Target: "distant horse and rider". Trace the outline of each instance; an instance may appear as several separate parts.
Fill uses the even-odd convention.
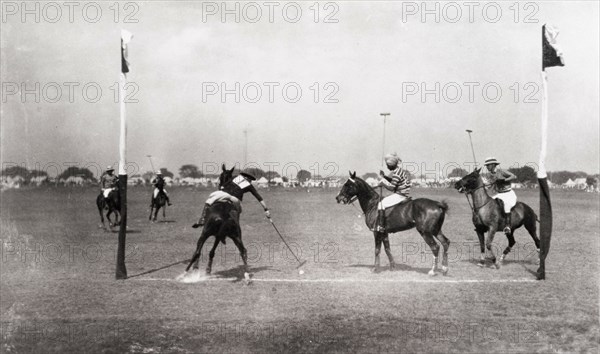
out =
[[[470,196],[473,201],[472,209],[473,213],[473,223],[479,239],[481,255],[478,265],[484,266],[486,260],[492,262],[496,268],[500,268],[506,256],[515,244],[514,231],[522,226],[528,231],[534,242],[539,253],[540,242],[536,234],[536,226],[537,217],[533,209],[523,202],[517,202],[516,196],[512,190],[510,182],[516,178],[512,173],[496,168],[500,163],[494,158],[487,158],[485,164],[489,173],[482,177],[480,168],[467,175],[455,183],[455,188],[461,193],[465,193]],[[491,249],[495,233],[501,228],[508,238],[508,245],[498,260]],[[490,188],[492,195],[488,194],[486,187]],[[486,250],[490,253],[487,257]],[[487,239],[484,237],[487,231]]]
[[[167,191],[165,189],[166,182],[160,170],[156,171],[156,177],[150,182],[154,187],[153,192],[151,197],[150,210],[149,220],[156,222],[158,212],[162,207],[163,213],[163,220],[166,216],[166,205],[171,206],[172,204],[170,201]]]
[[[104,218],[104,212],[106,212],[106,217],[109,223],[110,228],[120,224],[120,196],[118,188],[118,177],[113,174],[114,170],[113,166],[108,166],[106,170],[100,178],[101,191],[96,199],[96,203],[99,213],[101,221],[100,227],[106,229]],[[110,217],[111,213],[115,215],[115,221],[113,222]]]
[[[350,177],[345,183],[336,197],[338,203],[348,204],[357,199],[365,216],[365,223],[374,234],[375,244],[375,253],[374,272],[379,272],[381,247],[383,243],[390,265],[390,269],[394,269],[395,263],[391,251],[388,234],[416,228],[433,253],[433,265],[428,274],[434,276],[438,270],[438,258],[440,248],[436,240],[440,242],[443,248],[442,266],[441,270],[443,275],[448,275],[448,249],[451,241],[441,232],[448,206],[445,201],[440,202],[425,198],[411,199],[408,195],[410,183],[406,173],[400,166],[401,161],[396,154],[390,154],[385,157],[387,167],[391,172],[390,177],[386,176],[381,172],[383,178],[379,185],[395,193],[383,199],[367,182],[356,176],[356,172],[350,172]]]
[[[239,250],[244,266],[245,277],[249,279],[249,270],[247,260],[247,251],[242,241],[242,233],[239,220],[242,209],[241,202],[245,193],[249,192],[259,201],[263,208],[266,216],[270,218],[270,212],[266,204],[263,199],[251,183],[256,177],[242,172],[238,176],[233,176],[234,168],[227,169],[223,163],[222,168],[222,172],[219,177],[219,189],[211,194],[206,202],[199,221],[191,227],[196,228],[203,227],[202,232],[198,240],[196,249],[186,269],[186,273],[193,266],[194,269],[198,269],[202,248],[207,239],[212,236],[216,239],[209,254],[209,258],[206,270],[207,275],[211,273],[214,256],[219,242],[225,244],[226,238],[230,238]]]

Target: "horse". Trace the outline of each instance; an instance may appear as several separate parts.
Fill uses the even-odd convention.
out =
[[[379,272],[380,261],[379,257],[382,243],[390,263],[390,269],[394,268],[395,263],[390,248],[388,233],[394,233],[416,228],[432,251],[434,257],[432,269],[427,273],[431,276],[435,275],[438,270],[438,256],[440,247],[435,240],[437,239],[443,246],[442,275],[448,275],[448,249],[451,241],[442,233],[442,226],[449,207],[445,201],[440,202],[425,198],[419,198],[406,201],[387,209],[386,208],[387,230],[383,233],[374,231],[375,247],[375,262],[373,272]],[[357,198],[365,217],[365,223],[371,230],[376,230],[378,207],[380,196],[370,185],[360,178],[356,177],[356,172],[350,172],[350,177],[345,183],[336,197],[337,203],[350,204]]]
[[[212,270],[212,265],[216,249],[219,242],[226,243],[227,236],[232,240],[239,251],[244,265],[244,277],[249,280],[249,270],[247,260],[247,251],[242,241],[242,232],[239,223],[239,212],[231,202],[225,201],[217,201],[212,204],[207,213],[207,217],[200,237],[197,243],[197,247],[186,269],[186,273],[193,265],[194,269],[198,269],[198,265],[203,245],[209,237],[214,236],[215,240],[214,244],[209,254],[209,260],[206,269],[206,273],[210,274]],[[226,192],[233,187],[233,168],[228,171],[223,163],[222,168],[222,172],[219,177],[219,183],[220,189]]]
[[[105,226],[103,211],[106,210],[106,217],[109,222],[109,227],[112,228],[112,227],[120,224],[120,195],[118,187],[109,192],[108,198],[105,198],[102,192],[97,196],[96,200],[96,204],[100,215],[101,223],[100,227],[106,229],[106,224]],[[114,213],[115,215],[115,221],[116,222],[112,223],[110,215]]]
[[[454,187],[461,193],[465,193],[473,198],[473,223],[479,239],[481,256],[478,265],[481,267],[485,266],[485,261],[490,260],[498,270],[503,263],[505,257],[511,250],[515,243],[514,235],[514,231],[522,226],[528,231],[534,242],[539,253],[540,242],[536,234],[536,225],[537,217],[533,209],[526,204],[518,201],[511,211],[511,218],[510,233],[506,234],[508,241],[508,245],[498,261],[497,261],[492,249],[492,245],[495,233],[506,225],[506,221],[504,215],[504,208],[501,201],[490,197],[486,190],[483,180],[480,174],[481,168],[478,168],[455,183]],[[489,233],[484,247],[485,232]],[[490,252],[491,256],[486,258],[486,249]]]
[[[163,219],[165,219],[166,215],[166,207],[167,201],[166,196],[161,188],[159,191],[156,197],[152,199],[151,209],[150,211],[149,220],[155,222],[157,218],[157,215],[160,209],[163,208]],[[154,217],[152,217],[153,212],[154,210]]]

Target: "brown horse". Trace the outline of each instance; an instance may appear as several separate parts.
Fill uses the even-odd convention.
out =
[[[210,274],[212,270],[212,265],[216,249],[220,241],[225,245],[226,238],[230,238],[238,249],[244,264],[244,277],[249,281],[249,270],[247,260],[247,251],[242,241],[242,232],[239,223],[239,214],[234,205],[231,203],[223,201],[216,201],[210,208],[207,213],[206,223],[203,228],[202,233],[197,243],[197,247],[186,269],[186,273],[192,267],[197,270],[203,245],[209,237],[214,236],[215,241],[209,255],[209,260],[205,273]],[[229,170],[223,165],[221,174],[219,178],[219,184],[222,191],[229,191],[233,184],[233,168]],[[197,227],[196,223],[193,227]]]
[[[496,232],[504,227],[506,223],[503,207],[500,200],[496,200],[488,195],[483,181],[480,174],[481,169],[477,169],[455,183],[455,188],[461,193],[469,194],[473,200],[473,223],[479,239],[481,255],[478,265],[483,267],[486,259],[490,260],[494,264],[496,268],[500,268],[506,255],[510,252],[515,243],[515,240],[513,235],[514,231],[522,226],[526,228],[533,240],[539,253],[540,244],[536,232],[536,223],[537,217],[533,209],[526,204],[518,201],[511,211],[511,225],[509,225],[511,232],[506,234],[509,243],[498,261],[497,261],[492,249],[492,243]],[[490,256],[486,258],[486,250],[490,252]],[[487,240],[485,240],[485,232],[488,232]]]
[[[162,208],[163,210],[163,220],[165,219],[166,215],[166,208],[167,200],[166,196],[161,188],[159,188],[159,193],[158,193],[156,198],[152,198],[152,204],[150,212],[149,219],[150,221],[155,222],[157,218],[158,211]],[[153,213],[154,211],[154,216],[152,215]]]
[[[100,228],[107,230],[104,219],[103,211],[106,211],[106,217],[109,223],[109,227],[112,228],[112,227],[120,224],[119,217],[120,219],[120,194],[117,186],[114,190],[109,193],[108,198],[105,198],[102,192],[97,196],[96,201],[97,206],[101,221]],[[110,215],[115,213],[115,221],[112,223]]]
[[[375,257],[374,272],[379,271],[380,261],[379,256],[383,242],[390,264],[390,269],[394,268],[394,262],[390,247],[388,234],[416,228],[432,251],[434,257],[433,266],[428,274],[433,276],[438,269],[438,262],[439,246],[435,240],[437,239],[443,246],[442,274],[447,276],[448,268],[448,250],[450,243],[441,230],[449,206],[444,201],[440,202],[424,198],[417,198],[386,209],[387,229],[385,233],[374,231],[375,245]],[[350,176],[336,197],[338,203],[348,204],[357,198],[364,214],[366,225],[372,230],[376,230],[377,212],[377,206],[381,196],[366,182],[356,176],[356,172],[350,172]]]

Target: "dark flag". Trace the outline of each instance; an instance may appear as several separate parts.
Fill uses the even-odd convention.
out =
[[[131,40],[133,35],[129,32],[125,30],[121,30],[121,71],[124,75],[125,74],[129,72],[129,65],[130,65],[127,59],[128,59],[128,44]]]
[[[545,70],[546,67],[559,66],[564,66],[562,52],[556,42],[558,31],[551,26],[542,25],[542,46],[543,50],[542,73],[542,83],[543,87],[542,106],[541,133],[542,133],[539,166],[538,173],[537,173],[540,192],[540,229],[539,233],[540,239],[540,264],[536,275],[538,280],[545,279],[545,260],[549,252],[552,229],[552,208],[545,164],[547,145],[548,112],[547,93],[547,76]]]
[[[556,38],[559,32],[551,26],[546,27],[545,23],[542,27],[542,44],[543,54],[542,71],[547,67],[560,66],[564,66],[564,60],[562,56],[562,50],[557,46]]]

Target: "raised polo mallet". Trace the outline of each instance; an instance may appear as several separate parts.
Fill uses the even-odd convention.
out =
[[[148,159],[149,158],[151,166],[153,173],[156,171],[153,165],[152,158],[152,156],[151,155],[147,155]]]
[[[475,155],[472,141],[471,134],[474,131],[467,129],[466,132],[468,133],[473,157],[473,161],[475,164],[475,168],[477,164]]]
[[[281,234],[270,217],[266,218],[268,219],[270,223],[273,227],[278,235],[287,247],[292,254],[293,254],[296,259],[299,265],[295,268],[299,270],[300,275],[304,274],[303,270],[298,268],[304,265],[307,261],[306,260],[302,261],[299,259],[290,247]]]

